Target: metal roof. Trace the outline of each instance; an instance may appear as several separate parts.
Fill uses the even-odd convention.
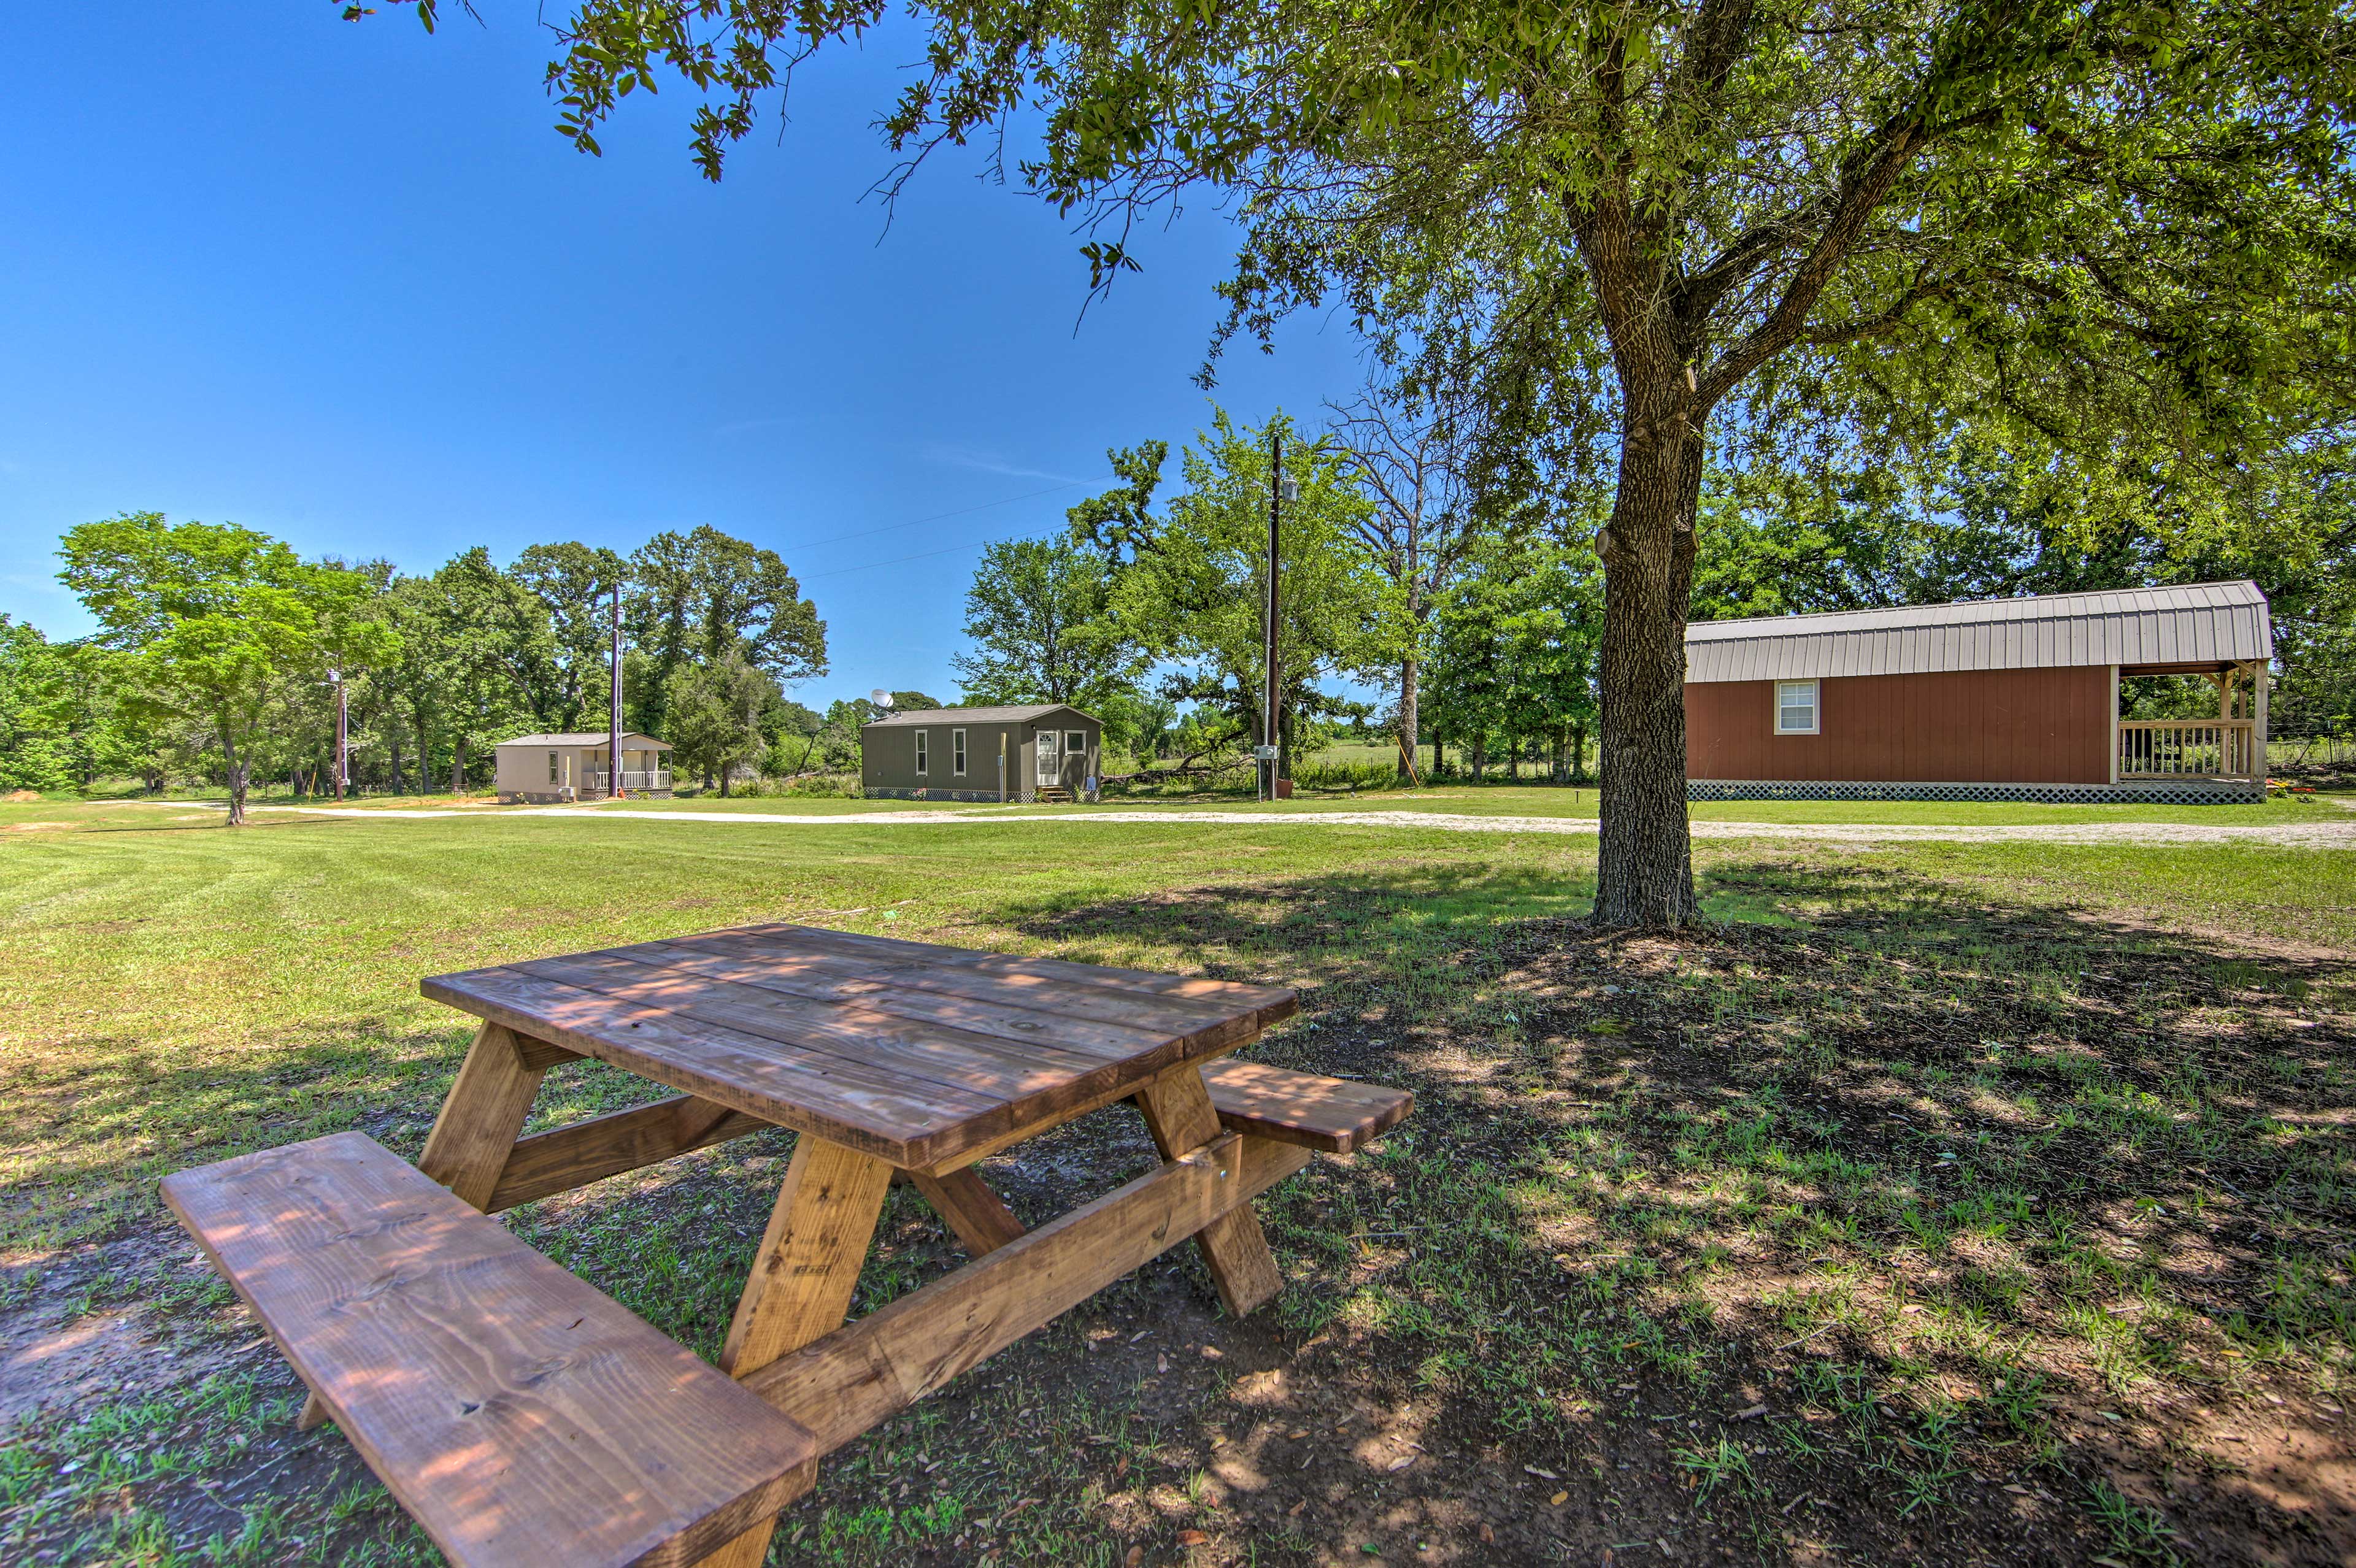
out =
[[[1053,713],[1070,712],[1092,722],[1098,722],[1094,717],[1065,704],[965,707],[898,710],[862,727],[946,722],[1005,723],[1030,721]]]
[[[2078,666],[2229,664],[2271,657],[2267,601],[2253,581],[2241,581],[2157,588],[2029,596],[2015,599],[1688,624],[1686,638],[1687,681],[1697,683]]]
[[[611,739],[607,731],[592,732],[569,732],[526,735],[498,742],[498,747],[517,746],[588,746],[605,744]],[[639,732],[623,731],[623,742],[640,741],[659,750],[670,750],[672,745]]]

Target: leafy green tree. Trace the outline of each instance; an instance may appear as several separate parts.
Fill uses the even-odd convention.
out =
[[[546,619],[551,688],[547,722],[553,731],[576,731],[602,725],[607,718],[612,632],[610,595],[623,581],[626,569],[621,557],[611,549],[573,542],[530,545],[519,554],[509,574],[537,600]]]
[[[1256,740],[1265,702],[1263,638],[1269,471],[1269,427],[1246,429],[1219,410],[1212,426],[1183,456],[1183,490],[1171,498],[1162,517],[1126,541],[1131,557],[1114,571],[1108,616],[1142,656],[1176,666],[1162,695],[1210,706],[1225,716],[1232,731]],[[1280,539],[1280,776],[1290,776],[1294,718],[1340,711],[1346,704],[1317,686],[1323,678],[1379,668],[1387,657],[1380,630],[1383,586],[1348,532],[1368,507],[1336,450],[1301,443],[1281,414],[1271,422],[1286,435],[1286,469],[1301,486],[1298,499],[1285,504]]]
[[[1558,777],[1576,777],[1583,764],[1587,735],[1597,716],[1596,688],[1601,624],[1601,566],[1590,549],[1521,533],[1484,539],[1468,552],[1462,571],[1438,595],[1434,612],[1436,652],[1431,667],[1433,724],[1465,750],[1476,778],[1484,773],[1493,741],[1502,748],[1511,777],[1530,743],[1543,741],[1552,749]]]
[[[705,525],[686,533],[659,533],[631,556],[628,568],[637,591],[626,604],[632,640],[650,662],[648,702],[637,723],[662,739],[672,677],[686,664],[717,662],[733,651],[781,684],[826,673],[825,627],[780,556]]]
[[[0,613],[0,789],[60,790],[72,786],[76,776],[70,736],[72,672],[68,659],[35,628]]]
[[[952,656],[966,702],[985,704],[1065,703],[1093,713],[1132,686],[1146,666],[1146,656],[1128,631],[1109,614],[1113,570],[1102,554],[1068,537],[1048,540],[1015,539],[992,542],[984,552],[966,597],[965,629],[975,648]]]
[[[775,680],[734,648],[712,663],[686,665],[673,673],[667,702],[674,767],[702,774],[707,785],[716,773],[722,797],[728,796],[732,771],[762,756],[769,742],[761,724],[765,711],[776,694]]]
[[[2263,450],[2340,413],[2347,383],[2356,162],[2347,132],[2356,59],[2343,0],[2255,6],[2216,0],[1948,0],[1910,8],[1829,0],[1609,0],[1581,5],[1443,0],[1365,9],[1300,0],[1205,7],[1192,0],[930,0],[927,66],[884,121],[893,145],[910,155],[1027,123],[1044,125],[1044,147],[1018,165],[1030,188],[1095,226],[1082,251],[1099,286],[1132,265],[1130,221],[1199,183],[1235,192],[1247,233],[1228,293],[1231,328],[1264,335],[1292,308],[1342,304],[1394,355],[1479,347],[1515,455],[1573,481],[1612,469],[1601,682],[1605,758],[1597,922],[1676,926],[1696,919],[1683,775],[1682,635],[1711,443],[1922,440],[1954,420],[2055,435],[2083,453],[2115,440],[2193,455]],[[550,76],[563,133],[587,153],[624,93],[671,68],[701,91],[693,157],[712,179],[790,61],[881,21],[873,0],[714,0],[692,6],[578,0]]]
[[[380,624],[359,621],[347,613],[370,597],[367,580],[347,569],[304,562],[284,543],[235,525],[168,524],[162,514],[148,511],[79,525],[63,536],[61,580],[79,595],[101,625],[101,640],[128,655],[138,699],[155,710],[203,723],[220,750],[230,794],[230,823],[243,824],[251,754],[261,718],[289,686],[324,677],[323,630],[330,620],[340,622],[346,645],[380,658],[391,655],[394,635]]]

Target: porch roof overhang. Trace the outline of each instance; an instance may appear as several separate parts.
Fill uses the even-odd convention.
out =
[[[2254,583],[2245,581],[1696,624],[1687,632],[1687,680],[1697,683],[2115,665],[2136,674],[2213,672],[2271,658],[2271,631],[2266,601]]]

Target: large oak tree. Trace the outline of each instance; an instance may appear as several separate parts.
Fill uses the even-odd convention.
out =
[[[886,125],[910,165],[938,145],[1041,126],[1039,152],[1017,166],[1031,188],[1095,226],[1083,250],[1098,286],[1130,264],[1134,219],[1197,185],[1242,195],[1229,327],[1264,333],[1290,309],[1339,295],[1387,345],[1477,348],[1504,428],[1569,469],[1597,460],[1612,470],[1601,682],[1604,783],[1597,920],[1611,925],[1680,925],[1695,917],[1684,790],[1683,640],[1699,493],[1712,444],[1833,430],[1870,443],[1923,434],[1946,416],[2069,444],[2127,439],[2225,463],[2338,418],[2349,390],[2351,25],[2341,0],[924,0],[930,49]],[[693,155],[712,178],[797,59],[882,21],[877,0],[580,0],[549,77],[562,131],[588,152],[623,97],[676,70],[702,92]]]

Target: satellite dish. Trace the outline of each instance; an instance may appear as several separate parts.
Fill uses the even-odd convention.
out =
[[[888,709],[894,706],[894,699],[891,691],[879,688],[871,691],[871,700],[876,707]]]

